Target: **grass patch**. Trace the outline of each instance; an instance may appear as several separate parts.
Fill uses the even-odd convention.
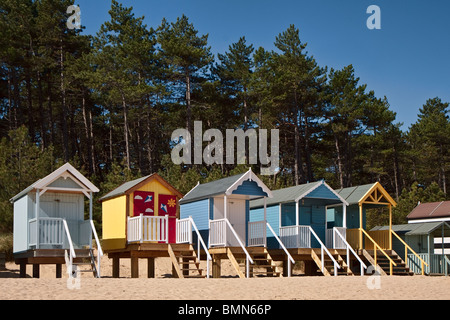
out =
[[[12,261],[13,259],[13,235],[12,233],[9,233],[5,234],[0,234],[0,252],[5,253],[6,262],[7,261]]]

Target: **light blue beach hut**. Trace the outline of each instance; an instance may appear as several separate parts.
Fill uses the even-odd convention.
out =
[[[27,264],[33,265],[33,277],[39,277],[39,264],[56,264],[56,276],[61,278],[61,264],[66,263],[71,276],[77,276],[72,271],[78,269],[76,265],[84,263],[82,258],[88,258],[91,270],[96,277],[100,277],[100,258],[102,251],[92,218],[93,210],[93,195],[100,190],[70,164],[66,163],[62,166],[47,176],[37,181],[11,199],[14,206],[13,231],[13,251],[15,262],[20,265],[20,276],[25,277]],[[89,209],[88,219],[85,219],[85,197],[89,198]],[[98,261],[95,262],[93,246],[93,237],[97,243]]]

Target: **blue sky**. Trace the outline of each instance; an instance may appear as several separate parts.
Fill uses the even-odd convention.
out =
[[[133,6],[135,16],[145,16],[145,24],[155,28],[159,26],[164,17],[171,23],[184,13],[200,34],[209,34],[209,44],[214,54],[223,53],[228,50],[229,45],[237,41],[243,36],[256,48],[263,47],[267,50],[275,50],[274,43],[276,36],[293,24],[299,29],[302,42],[307,43],[307,50],[316,60],[320,66],[337,69],[352,64],[361,82],[367,84],[369,90],[373,90],[377,97],[387,97],[392,110],[397,113],[397,122],[404,122],[404,131],[416,121],[419,110],[428,98],[440,97],[444,102],[450,102],[450,1],[446,0],[370,0],[280,0],[276,1],[264,0],[224,0],[220,1],[208,0],[121,0],[122,4],[127,7]],[[94,34],[99,30],[101,24],[109,19],[110,0],[75,0],[81,9],[82,25],[86,27],[83,33]],[[381,10],[381,30],[369,30],[365,24],[370,15],[365,12],[370,5],[378,5]]]

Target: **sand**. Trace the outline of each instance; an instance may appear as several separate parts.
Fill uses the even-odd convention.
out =
[[[296,276],[289,278],[261,278],[239,279],[227,261],[222,262],[222,279],[176,279],[171,277],[171,267],[169,258],[157,258],[155,265],[155,278],[149,280],[146,276],[146,260],[140,259],[140,276],[137,280],[130,278],[130,259],[121,259],[120,279],[112,278],[112,261],[105,256],[102,259],[102,279],[94,279],[91,273],[83,273],[78,282],[70,281],[63,265],[63,278],[55,279],[55,265],[41,266],[40,279],[31,278],[31,265],[27,269],[27,279],[19,278],[19,267],[13,263],[6,263],[6,271],[0,271],[0,300],[137,300],[175,300],[217,300],[228,301],[251,300],[406,300],[450,300],[450,277],[440,276],[433,277],[416,275],[411,277],[393,276],[352,276],[330,277],[318,276],[314,277]]]

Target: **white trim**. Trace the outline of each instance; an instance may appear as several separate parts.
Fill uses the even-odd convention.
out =
[[[340,201],[347,206],[350,204],[337,193],[323,180],[319,183],[313,188],[301,195],[296,199],[295,198],[295,202],[299,202],[301,199],[305,197],[310,193],[315,190],[319,187],[323,185],[329,189],[335,196],[337,196]]]
[[[44,178],[40,180],[35,184],[34,189],[43,189],[57,179],[62,176],[67,178],[66,172],[68,172],[74,176],[78,181],[73,180],[79,184],[85,184],[81,187],[87,187],[87,189],[93,192],[99,192],[99,189],[94,185],[87,179],[77,170],[73,166],[67,163],[62,166]]]
[[[182,200],[186,197],[195,189],[200,185],[200,182],[198,181],[197,185],[193,188],[186,194],[184,196],[181,200]]]
[[[245,173],[239,179],[228,188],[225,193],[227,195],[231,195],[233,191],[235,191],[244,181],[248,180],[256,182],[259,187],[266,193],[269,198],[273,198],[273,196],[271,190],[258,178],[256,174],[253,173],[251,169]]]
[[[441,222],[450,221],[450,217],[446,218],[439,218],[429,219],[425,219],[409,220],[408,223],[411,224],[418,223],[435,222]]]

